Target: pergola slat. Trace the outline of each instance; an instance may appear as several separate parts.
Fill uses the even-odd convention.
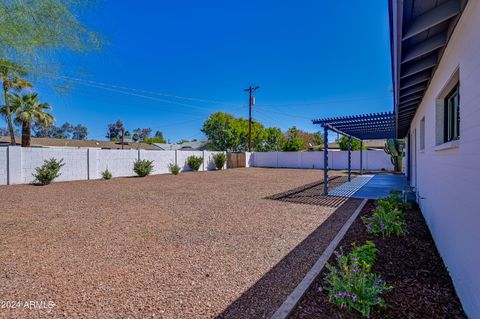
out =
[[[351,139],[354,138],[359,139],[363,145],[363,140],[376,139],[384,139],[395,138],[396,127],[395,114],[391,112],[386,113],[378,113],[359,115],[355,115],[343,117],[336,117],[312,120],[313,124],[318,124],[322,126],[324,130],[324,194],[328,196],[328,130],[331,130],[349,137],[348,158],[348,172],[349,180],[350,182],[351,166]],[[361,164],[360,171],[363,172],[362,161],[362,146],[360,152],[360,162]]]

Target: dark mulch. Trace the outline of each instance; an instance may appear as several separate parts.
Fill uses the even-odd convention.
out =
[[[348,253],[352,242],[363,243],[367,240],[373,240],[379,250],[379,259],[372,270],[380,275],[394,288],[385,295],[387,308],[374,310],[372,318],[466,318],[459,300],[454,289],[451,279],[438,252],[422,215],[417,206],[405,213],[407,224],[408,235],[401,238],[391,238],[387,239],[377,238],[367,233],[360,217],[356,220],[340,244]],[[317,278],[292,313],[290,318],[362,318],[358,314],[339,309],[329,301],[326,293],[321,288],[325,273],[323,271]],[[369,201],[362,211],[361,215],[370,214],[374,207],[374,203]],[[329,262],[334,263],[333,255]]]

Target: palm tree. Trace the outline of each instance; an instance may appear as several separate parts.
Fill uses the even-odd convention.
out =
[[[9,99],[11,103],[12,109],[15,113],[16,117],[15,120],[15,124],[22,124],[22,138],[21,143],[22,147],[29,147],[31,139],[31,124],[34,123],[43,126],[49,126],[54,124],[54,117],[45,111],[51,110],[51,106],[46,103],[39,103],[39,98],[38,93],[29,93],[24,95],[15,94],[11,95]]]
[[[1,59],[0,62],[0,80],[2,83],[5,104],[2,109],[6,119],[11,141],[11,145],[16,145],[15,138],[14,128],[13,127],[9,100],[8,95],[10,90],[13,89],[20,92],[24,88],[30,88],[34,86],[26,80],[21,78],[27,75],[26,69],[19,65],[7,60]]]

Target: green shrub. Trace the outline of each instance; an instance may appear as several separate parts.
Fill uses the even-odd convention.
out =
[[[378,235],[382,237],[398,236],[402,236],[406,234],[406,228],[405,230],[406,223],[403,215],[398,209],[394,207],[392,203],[387,200],[381,200],[377,202],[377,208],[373,212],[371,217],[364,217],[362,218],[367,228],[367,231],[372,234]]]
[[[108,180],[112,178],[112,176],[111,172],[107,169],[106,170],[102,172],[102,178],[106,180]]]
[[[57,160],[54,158],[48,159],[50,160],[45,160],[43,164],[39,167],[35,168],[36,173],[32,174],[35,178],[35,182],[44,185],[50,184],[53,180],[61,175],[60,170],[64,166],[63,159]]]
[[[375,245],[372,241],[367,241],[363,246],[357,246],[356,243],[352,243],[353,248],[349,256],[353,259],[357,260],[360,266],[366,270],[370,270],[371,266],[376,262],[378,250]]]
[[[148,160],[144,159],[145,160],[139,160],[135,161],[133,171],[140,177],[144,177],[151,174],[152,171],[154,166],[153,165],[153,161]]]
[[[179,174],[181,169],[178,165],[172,163],[168,165],[169,170],[173,175],[177,175]]]
[[[198,171],[203,162],[203,158],[202,157],[192,156],[194,155],[190,156],[186,159],[186,165],[191,169],[194,171]]]
[[[411,203],[406,203],[403,201],[402,194],[400,191],[396,191],[392,190],[387,198],[383,199],[389,201],[394,207],[395,208],[402,212],[406,210],[411,208]]]
[[[392,287],[387,285],[383,279],[378,275],[370,272],[372,264],[367,261],[375,261],[377,252],[374,244],[368,241],[367,244],[359,247],[355,247],[349,255],[344,256],[343,253],[337,254],[337,265],[333,266],[327,263],[326,266],[328,272],[325,277],[325,290],[328,294],[329,300],[341,308],[346,308],[356,310],[365,317],[369,317],[373,307],[378,306],[385,306],[385,302],[381,295]]]
[[[221,170],[224,166],[226,162],[227,158],[225,153],[218,153],[213,155],[213,159],[215,166],[218,170]]]

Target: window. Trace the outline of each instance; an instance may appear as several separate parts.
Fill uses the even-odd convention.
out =
[[[459,85],[457,84],[450,92],[446,97],[444,101],[444,142],[448,142],[459,139],[459,128],[460,124],[459,109],[460,108],[459,101]]]
[[[423,117],[420,122],[420,137],[419,135],[420,140],[419,144],[420,150],[424,150],[425,148],[425,117]]]

